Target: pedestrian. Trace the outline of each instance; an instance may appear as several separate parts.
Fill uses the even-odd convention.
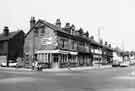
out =
[[[70,67],[71,66],[70,59],[68,62],[68,70],[71,71],[72,71]]]
[[[42,71],[42,67],[41,64],[38,63],[38,71]]]
[[[39,62],[35,61],[35,67],[37,71],[38,69],[38,63]]]
[[[35,62],[33,60],[32,65],[32,70],[34,70],[35,66]]]

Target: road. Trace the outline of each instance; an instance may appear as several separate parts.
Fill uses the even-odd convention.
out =
[[[135,73],[135,67],[131,66],[133,67],[117,68],[101,69],[97,70],[93,69],[93,70],[68,72],[18,72],[4,71],[0,71],[0,90],[3,91],[135,91],[135,76],[134,71]]]

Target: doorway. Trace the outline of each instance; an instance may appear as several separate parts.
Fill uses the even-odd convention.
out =
[[[59,59],[58,54],[53,54],[53,59],[52,68],[56,69],[59,68]]]

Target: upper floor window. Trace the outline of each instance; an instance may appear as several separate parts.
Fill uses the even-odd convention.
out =
[[[38,30],[33,30],[35,31],[33,32],[37,34],[38,32]]]
[[[37,36],[38,36],[38,30],[34,30],[34,35]]]
[[[65,40],[64,39],[60,39],[59,44],[60,44],[60,48],[64,48],[64,46],[65,42],[64,44]]]
[[[45,29],[43,27],[41,30],[41,33],[45,34],[43,33],[45,33]]]
[[[66,50],[69,46],[68,45],[68,40],[66,39],[60,39],[60,44],[61,48],[66,48]]]
[[[40,30],[40,36],[43,36],[45,33],[45,28],[43,27],[44,28],[40,28],[39,32]]]
[[[76,48],[75,47],[75,41],[72,41],[72,49]]]

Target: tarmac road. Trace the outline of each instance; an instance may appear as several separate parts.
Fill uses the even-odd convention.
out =
[[[135,67],[131,66],[133,67],[118,68],[100,69],[95,69],[83,71],[79,71],[63,72],[21,72],[3,71],[5,70],[0,71],[0,91],[135,91],[135,76],[134,71],[135,73]]]

